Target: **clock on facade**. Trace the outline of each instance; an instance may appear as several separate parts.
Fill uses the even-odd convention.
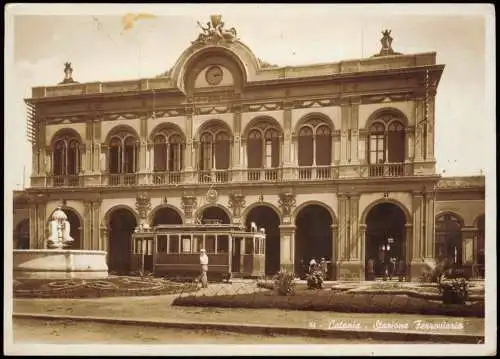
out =
[[[206,80],[209,84],[214,86],[220,84],[223,78],[223,74],[222,69],[218,66],[213,66],[209,68],[208,68],[206,72]]]

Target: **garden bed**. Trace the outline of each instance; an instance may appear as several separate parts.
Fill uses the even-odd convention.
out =
[[[484,317],[484,302],[460,305],[456,304],[450,305],[445,305],[441,303],[420,298],[416,298],[400,295],[374,294],[344,293],[337,293],[333,291],[319,290],[301,290],[297,289],[296,294],[289,296],[280,296],[274,291],[257,292],[249,294],[206,296],[195,296],[191,295],[176,298],[172,305],[183,306],[237,308],[265,308],[316,311],[328,311],[346,313],[389,313],[435,315],[440,315],[460,317]]]
[[[13,291],[14,297],[21,298],[90,298],[103,297],[126,296],[146,296],[172,294],[190,293],[198,290],[197,283],[174,283],[161,278],[145,277],[123,277],[111,277],[104,279],[64,279],[58,280],[50,279],[20,279],[14,280]]]

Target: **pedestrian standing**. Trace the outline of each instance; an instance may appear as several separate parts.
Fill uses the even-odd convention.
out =
[[[200,255],[201,275],[201,280],[202,288],[207,288],[208,286],[208,280],[207,276],[208,268],[208,257],[206,253],[205,249],[201,249],[200,251]]]

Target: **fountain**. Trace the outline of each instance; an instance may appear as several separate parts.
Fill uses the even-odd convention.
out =
[[[64,279],[75,278],[108,278],[108,268],[106,262],[106,252],[95,250],[75,250],[70,248],[74,241],[70,234],[70,224],[64,211],[59,206],[52,216],[49,226],[49,235],[47,239],[47,249],[14,250],[13,259],[14,278]]]

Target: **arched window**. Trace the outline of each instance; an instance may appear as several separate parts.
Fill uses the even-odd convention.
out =
[[[139,159],[139,144],[137,138],[129,133],[125,132],[121,132],[112,136],[109,142],[109,172],[112,174],[119,174],[134,173],[137,171]]]
[[[446,213],[437,217],[435,225],[436,227],[436,233],[435,256],[437,262],[445,261],[449,264],[460,268],[462,264],[462,231],[461,233],[462,225],[460,219],[454,215]]]
[[[299,166],[312,166],[314,161],[314,145],[313,130],[310,126],[305,126],[300,129],[298,139],[298,162]]]
[[[224,129],[214,128],[210,128],[203,132],[200,138],[200,154],[199,165],[201,170],[222,169],[228,169],[230,162],[230,137]]]
[[[316,135],[315,139],[316,145],[316,165],[321,166],[329,166],[331,163],[331,148],[332,144],[331,137],[331,132],[329,126],[323,125],[316,129]]]
[[[299,166],[331,166],[332,146],[331,128],[324,119],[315,117],[314,117],[307,120],[300,128],[298,135],[298,162]],[[301,172],[305,173],[305,169]]]
[[[385,124],[379,122],[373,123],[370,128],[369,141],[369,162],[372,164],[381,164],[385,162],[386,155],[385,138]]]
[[[391,115],[384,115],[378,117],[375,122],[373,122],[369,128],[369,141],[368,148],[369,154],[368,158],[370,164],[397,163],[402,163],[405,159],[405,129],[403,123],[398,118]]]
[[[258,129],[252,129],[248,135],[247,146],[248,168],[262,168],[263,148],[264,146],[262,132]]]
[[[272,121],[261,119],[252,126],[247,136],[247,168],[252,169],[275,168],[280,166],[280,130],[278,130],[277,125]]]
[[[74,136],[63,136],[54,141],[53,150],[53,176],[60,176],[77,175],[80,169],[80,142]]]
[[[405,136],[404,127],[402,123],[398,121],[393,121],[388,125],[387,144],[387,154],[388,162],[393,163],[399,163],[404,162],[405,156]]]
[[[154,146],[154,171],[158,172],[175,171],[181,171],[183,168],[183,158],[184,144],[181,136],[177,133],[171,134],[159,133],[153,138]]]
[[[278,131],[274,129],[268,129],[265,133],[265,160],[264,164],[266,168],[274,168],[279,166],[279,153],[280,135]]]

